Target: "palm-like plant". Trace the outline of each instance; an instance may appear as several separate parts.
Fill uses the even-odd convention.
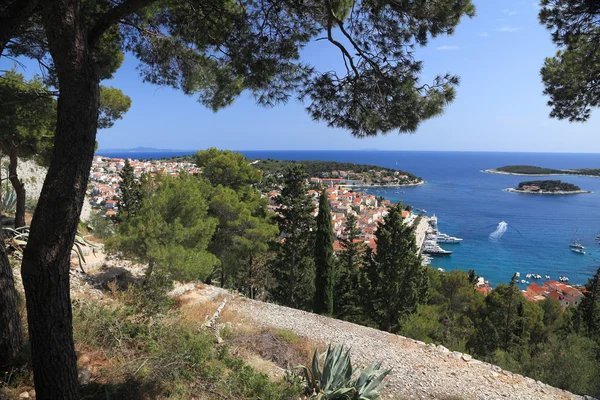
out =
[[[30,227],[28,226],[24,226],[16,229],[5,227],[1,228],[10,235],[10,244],[14,249],[13,254],[20,258],[22,257],[23,251],[28,242]],[[95,249],[99,248],[99,246],[89,241],[79,232],[77,232],[75,238],[72,250],[78,257],[79,265],[83,273],[86,273],[83,268],[83,264],[86,263],[83,250],[85,248],[90,248],[95,255]]]
[[[327,351],[320,356],[316,348],[313,358],[311,368],[303,366],[297,367],[302,371],[305,381],[305,392],[311,399],[324,400],[373,400],[379,398],[379,392],[383,389],[385,377],[390,373],[391,369],[381,371],[381,363],[374,363],[361,371],[353,369],[350,357],[350,349],[344,350],[343,346],[328,346]],[[323,359],[323,364],[321,369],[321,359]]]

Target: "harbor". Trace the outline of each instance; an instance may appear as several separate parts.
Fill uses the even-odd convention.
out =
[[[415,234],[418,251],[422,257],[424,265],[430,265],[431,263],[432,257],[437,257],[450,256],[453,252],[453,250],[448,250],[441,247],[438,243],[447,244],[457,244],[461,243],[463,239],[445,234],[439,231],[437,221],[437,216],[435,215],[428,217],[422,215],[418,225],[415,229]]]

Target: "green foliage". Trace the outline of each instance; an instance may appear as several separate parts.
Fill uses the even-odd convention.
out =
[[[382,223],[379,223],[376,234],[377,251],[373,253],[368,252],[364,268],[365,281],[363,291],[365,300],[370,317],[377,326],[390,332],[394,332],[398,330],[401,318],[415,311],[418,305],[424,303],[427,299],[428,285],[426,272],[417,253],[416,243],[413,228],[404,224],[402,214],[403,207],[401,204],[390,208]]]
[[[401,175],[407,175],[410,180],[422,180],[422,179],[410,173],[400,170],[385,168],[374,165],[350,163],[351,162],[325,161],[306,160],[298,161],[284,160],[264,159],[252,164],[253,167],[263,171],[265,176],[273,175],[278,176],[282,175],[291,165],[301,165],[310,177],[331,177],[331,171],[352,171],[355,173],[364,173],[375,172],[388,171],[392,176],[396,171]]]
[[[311,367],[300,366],[306,382],[305,393],[310,399],[329,400],[373,400],[379,398],[379,393],[384,385],[384,379],[392,370],[381,370],[381,363],[373,363],[362,371],[354,370],[351,363],[350,350],[344,350],[343,346],[328,346],[326,352],[320,355],[316,348],[313,357]],[[321,366],[321,358],[323,361]]]
[[[125,164],[119,174],[121,181],[119,185],[120,194],[118,197],[118,211],[115,220],[118,222],[122,222],[127,219],[134,217],[138,213],[141,206],[142,198],[142,191],[141,184],[135,177],[133,168],[129,162],[129,159],[125,159]]]
[[[584,122],[590,118],[592,108],[600,106],[600,89],[597,83],[600,78],[600,49],[597,45],[600,41],[600,7],[596,1],[565,0],[541,0],[540,21],[551,33],[553,41],[557,44],[559,50],[554,57],[546,58],[541,74],[545,87],[544,94],[551,96],[548,105],[552,108],[550,116],[559,119],[567,119],[572,122]]]
[[[583,175],[600,176],[600,169],[590,168],[568,169],[563,170],[546,168],[534,166],[520,165],[516,165],[512,166],[505,166],[494,169],[501,172],[514,173],[514,174],[535,175]]]
[[[295,332],[291,330],[287,329],[279,329],[275,331],[275,336],[282,341],[288,343],[292,344],[296,343],[300,340],[299,339]]]
[[[586,290],[584,293],[584,297],[579,306],[579,310],[581,314],[581,319],[585,330],[584,331],[587,336],[596,340],[600,345],[600,267],[591,279],[589,279],[585,286]]]
[[[183,280],[202,280],[207,278],[218,260],[213,254],[209,253],[207,249],[217,224],[217,219],[208,216],[208,202],[211,188],[208,182],[197,177],[185,175],[177,177],[167,177],[156,187],[156,191],[142,201],[139,211],[135,217],[129,219],[119,226],[118,233],[106,241],[107,250],[149,264],[148,275],[155,269],[167,273],[172,279]]]
[[[475,291],[470,275],[466,272],[455,270],[448,273],[439,273],[432,268],[428,268],[431,291],[429,304],[420,306],[415,313],[408,316],[402,321],[400,332],[404,335],[428,342],[440,343],[449,348],[463,352],[467,350],[467,343],[472,340],[477,331],[475,325],[480,316],[484,299],[483,295]],[[486,346],[491,342],[485,341]]]
[[[3,153],[8,155],[15,148],[18,156],[24,158],[30,158],[35,156],[48,157],[52,147],[52,142],[56,120],[56,101],[53,97],[48,86],[44,84],[40,78],[36,77],[27,82],[23,75],[11,70],[0,76],[0,96],[3,100],[0,109],[0,148]]]
[[[268,242],[275,240],[279,231],[267,209],[267,200],[249,186],[241,187],[237,190],[220,185],[213,189],[209,205],[209,215],[218,219],[218,224],[208,249],[221,260],[221,285],[235,288],[253,297],[256,291],[264,286],[264,264],[261,260],[269,250]]]
[[[359,266],[362,261],[366,246],[358,237],[361,231],[357,224],[356,216],[350,213],[347,218],[343,233],[343,238],[339,239],[343,250],[337,254],[337,261],[338,263],[336,276],[334,294],[334,313],[337,318],[344,319],[356,323],[360,323],[362,319],[361,294],[360,289],[361,285],[360,281],[361,275],[359,271]]]
[[[556,169],[552,169],[534,166],[524,165],[513,165],[509,166],[504,166],[495,169],[498,171],[510,173],[524,174],[529,175],[542,175],[561,174],[563,171]]]
[[[17,198],[15,190],[10,186],[8,180],[1,186],[4,186],[2,193],[1,212],[3,213],[14,214],[16,207]]]
[[[542,190],[551,192],[556,191],[580,191],[581,188],[573,184],[568,183],[557,180],[542,180],[538,181],[531,181],[521,182],[517,185],[519,190],[524,190],[524,186],[538,186]]]
[[[193,326],[177,321],[168,321],[158,318],[139,317],[132,308],[118,305],[107,305],[83,302],[76,302],[73,308],[74,334],[75,342],[84,349],[103,353],[117,367],[103,371],[103,384],[91,383],[82,387],[83,396],[93,398],[132,398],[142,396],[153,398],[179,398],[202,397],[202,393],[219,392],[227,398],[248,399],[288,400],[297,396],[298,389],[283,382],[271,382],[266,375],[257,372],[229,354],[226,348],[216,346],[212,335]]]
[[[115,121],[123,118],[123,116],[129,109],[131,105],[131,98],[123,94],[122,90],[112,87],[108,87],[100,86],[100,92],[98,125],[98,129],[106,129],[112,127]]]
[[[94,235],[95,236],[101,239],[106,239],[113,235],[117,228],[110,218],[104,216],[99,213],[92,213],[89,218],[86,222],[87,227],[91,230]]]
[[[202,151],[198,151],[196,155],[196,165],[202,169],[202,175],[211,182],[212,185],[216,186],[220,185],[231,188],[236,191],[245,186],[259,183],[261,180],[261,172],[250,166],[248,160],[240,153],[234,152],[226,150],[224,151],[212,148]]]
[[[278,224],[282,235],[282,242],[279,249],[277,258],[271,263],[271,271],[275,284],[271,291],[272,299],[281,304],[296,308],[308,310],[312,309],[315,287],[315,269],[313,255],[314,238],[312,230],[314,226],[314,219],[312,213],[314,209],[311,198],[306,194],[306,175],[303,169],[297,165],[287,170],[283,189],[275,201],[279,208]]]
[[[319,211],[316,220],[316,228],[314,252],[315,273],[314,313],[333,315],[334,306],[334,288],[336,276],[336,262],[333,251],[333,235],[331,211],[327,192],[322,190],[319,200]]]

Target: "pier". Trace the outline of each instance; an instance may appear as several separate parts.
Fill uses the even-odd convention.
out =
[[[423,244],[425,240],[427,230],[430,226],[430,217],[427,217],[423,216],[420,220],[418,225],[415,229],[415,235],[418,252],[420,252],[423,246]]]

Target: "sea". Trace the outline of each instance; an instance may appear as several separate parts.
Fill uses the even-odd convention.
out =
[[[600,168],[600,154],[480,152],[360,151],[266,151],[241,151],[246,157],[254,159],[313,160],[341,161],[375,165],[407,171],[423,178],[427,183],[421,186],[397,188],[364,188],[363,191],[425,210],[427,215],[437,215],[440,232],[465,239],[459,244],[442,244],[443,248],[454,251],[451,256],[434,258],[432,266],[449,271],[453,269],[474,270],[494,286],[502,282],[509,282],[514,272],[520,272],[521,278],[534,283],[525,277],[527,273],[549,275],[553,280],[565,275],[571,284],[585,284],[600,266],[600,246],[594,237],[600,232],[600,178],[572,176],[543,178],[484,173],[483,170],[508,165],[532,165],[559,169],[582,168]],[[516,186],[521,180],[558,179],[575,184],[593,193],[573,195],[543,195],[511,193],[502,189]],[[102,156],[140,158],[162,158],[194,153],[195,151],[130,153],[126,152],[98,152]],[[584,255],[571,252],[569,245],[576,237],[586,247]],[[523,289],[528,284],[520,284]]]

